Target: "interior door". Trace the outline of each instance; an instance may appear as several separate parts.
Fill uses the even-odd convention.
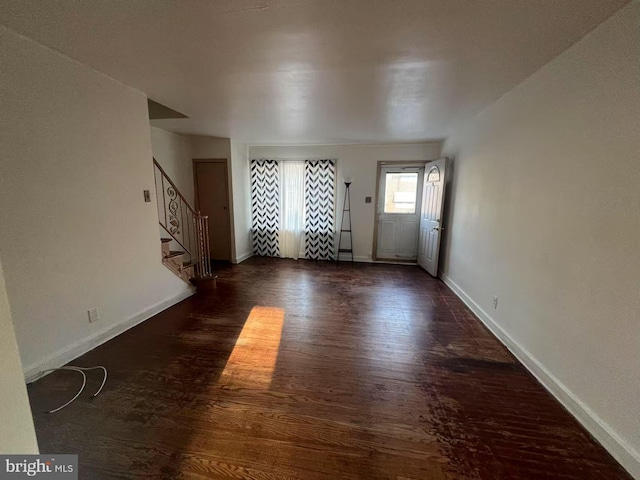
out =
[[[215,260],[231,260],[231,236],[229,210],[229,198],[227,168],[227,163],[225,160],[195,162],[196,207],[204,215],[208,215],[209,234],[211,258]]]
[[[407,261],[417,261],[418,237],[424,168],[419,166],[407,167],[386,165],[381,168],[378,198],[378,218],[376,258],[380,260]]]
[[[438,261],[442,226],[441,222],[445,187],[446,157],[426,164],[425,172],[420,221],[418,264],[434,277],[438,275]]]

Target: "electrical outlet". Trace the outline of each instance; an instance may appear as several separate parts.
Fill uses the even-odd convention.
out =
[[[494,309],[497,309],[498,305],[498,298],[499,297],[495,296],[493,298],[492,304]]]
[[[97,307],[95,307],[88,310],[89,322],[91,323],[95,322],[100,319],[99,311]]]

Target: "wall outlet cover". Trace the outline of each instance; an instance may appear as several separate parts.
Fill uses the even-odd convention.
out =
[[[97,307],[95,307],[88,310],[89,322],[92,323],[100,319],[99,311]]]

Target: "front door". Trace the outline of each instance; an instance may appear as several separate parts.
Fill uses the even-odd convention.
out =
[[[438,275],[438,263],[442,224],[442,213],[445,185],[446,157],[426,164],[422,202],[422,209],[420,221],[418,264],[434,277]]]
[[[210,252],[211,259],[218,260],[231,260],[231,235],[229,209],[229,197],[227,164],[226,160],[213,160],[211,161],[195,161],[194,166],[196,193],[196,208],[200,210],[201,214],[208,215]]]
[[[381,167],[378,197],[378,211],[377,244],[376,259],[381,260],[404,261],[416,261],[417,257],[418,237],[424,167],[396,166],[385,165]]]

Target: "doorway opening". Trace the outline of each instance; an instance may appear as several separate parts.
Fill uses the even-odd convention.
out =
[[[378,162],[376,200],[373,247],[373,261],[418,264],[433,276],[437,276],[442,223],[442,212],[445,189],[445,178],[447,158],[443,158],[429,162]]]
[[[424,171],[424,161],[419,164],[411,163],[379,163],[376,208],[376,234],[374,239],[375,249],[375,260],[382,261],[416,263],[418,254],[418,241]]]
[[[193,159],[194,172],[195,202],[196,209],[202,214],[209,216],[209,238],[211,259],[232,262],[234,257],[234,247],[231,208],[232,202],[228,163],[228,159]]]

